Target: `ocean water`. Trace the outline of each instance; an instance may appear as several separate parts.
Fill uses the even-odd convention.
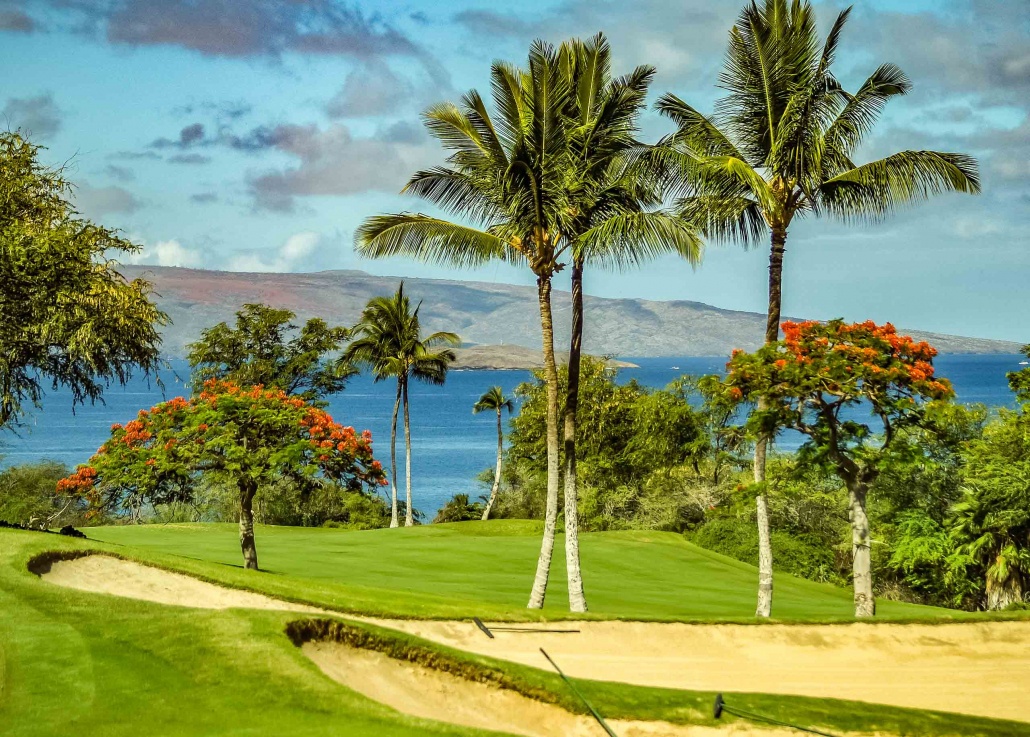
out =
[[[487,388],[498,384],[508,393],[531,376],[526,371],[453,371],[443,387],[414,385],[411,390],[413,497],[415,506],[430,518],[455,493],[468,493],[472,499],[488,491],[474,479],[482,470],[493,468],[496,449],[495,418],[489,414],[472,415],[472,405]],[[68,392],[48,392],[42,409],[33,412],[18,433],[0,432],[0,465],[7,466],[47,458],[74,466],[85,461],[109,435],[110,424],[131,420],[139,410],[175,396],[189,394],[182,381],[189,373],[185,361],[173,362],[172,371],[163,373],[164,392],[152,382],[137,379],[128,386],[109,389],[102,404],[81,406],[72,411]],[[1020,355],[946,355],[936,358],[937,373],[950,379],[955,385],[958,401],[983,403],[993,408],[1015,406],[1004,375],[1019,368]],[[376,455],[389,467],[389,426],[395,389],[391,382],[374,383],[367,375],[353,379],[342,394],[331,399],[329,411],[340,423],[372,431]],[[662,387],[683,374],[701,375],[722,372],[726,361],[725,357],[683,357],[679,358],[626,358],[640,367],[619,371],[619,381],[634,379],[647,386]],[[778,442],[778,448],[788,450],[800,443],[800,436],[784,435]],[[399,431],[398,465],[403,479],[403,434]]]

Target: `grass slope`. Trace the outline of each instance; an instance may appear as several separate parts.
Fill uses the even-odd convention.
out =
[[[328,529],[261,527],[256,531],[259,559],[267,574],[232,580],[259,583],[266,592],[280,573],[305,586],[308,593],[345,594],[315,600],[335,607],[352,601],[355,608],[376,613],[425,617],[484,616],[523,619],[529,616],[525,607],[539,549],[539,522],[500,520],[390,530],[352,531]],[[751,566],[695,546],[676,534],[648,532],[612,532],[582,534],[581,551],[586,589],[592,617],[667,620],[753,619],[756,573]],[[235,525],[126,526],[88,529],[89,537],[102,541],[233,566],[241,563]],[[817,621],[848,620],[853,614],[851,591],[779,574],[774,611],[779,619]],[[567,616],[567,593],[563,555],[554,557],[545,615],[551,618]],[[886,601],[879,603],[878,615],[885,619],[916,619],[956,616],[947,610]]]
[[[209,579],[281,593],[288,598],[340,602],[357,595],[357,602],[380,603],[393,599],[395,608],[439,610],[442,604],[427,592],[432,583],[417,584],[413,606],[404,605],[403,585],[416,585],[410,574],[384,587],[358,589],[330,582],[345,579],[363,563],[397,552],[385,545],[377,551],[379,537],[362,533],[335,533],[339,540],[360,539],[367,550],[351,559],[311,568],[308,580],[283,575],[282,567],[301,566],[303,557],[315,554],[309,530],[263,530],[264,560],[279,574],[255,574],[220,564],[174,557],[166,553],[24,532],[0,531],[0,735],[23,737],[63,734],[135,737],[140,734],[181,735],[400,735],[482,735],[486,733],[412,719],[390,710],[330,681],[288,640],[284,629],[299,616],[287,612],[193,610],[63,589],[42,581],[26,569],[29,559],[45,551],[95,547],[154,564],[191,571]],[[943,735],[1030,736],[1030,725],[830,700],[735,694],[732,701],[739,707],[802,720],[836,730],[888,731],[897,734]],[[580,682],[602,713],[627,718],[662,718],[678,722],[712,723],[706,711],[712,694]],[[392,632],[383,635],[481,667],[500,669],[510,679],[551,692],[556,701],[568,703],[569,696],[553,674],[444,649]],[[463,530],[442,533],[454,556],[461,553],[463,538],[468,546],[461,560],[504,548],[500,534],[484,547]],[[202,540],[219,547],[229,531],[224,528],[196,533],[188,554],[204,555]],[[648,552],[639,536],[612,537],[615,553]],[[432,533],[394,533],[409,536],[432,561]],[[146,527],[152,534],[180,534],[182,530]],[[423,563],[422,576],[432,575],[431,563]],[[273,540],[284,546],[280,556]]]

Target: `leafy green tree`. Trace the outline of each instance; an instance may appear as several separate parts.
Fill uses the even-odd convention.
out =
[[[284,389],[286,393],[310,400],[319,400],[343,390],[347,380],[357,373],[356,369],[336,356],[351,333],[345,327],[330,327],[320,318],[310,318],[298,332],[294,312],[261,304],[246,304],[236,314],[235,328],[223,322],[204,330],[200,339],[189,346],[189,359],[193,384],[198,387],[211,378],[231,380],[241,385],[259,385]]]
[[[855,616],[864,618],[875,614],[871,566],[871,542],[867,503],[868,491],[882,469],[886,453],[900,429],[924,423],[924,402],[952,397],[950,383],[934,378],[933,358],[937,352],[925,342],[917,343],[907,336],[899,336],[892,325],[879,326],[871,322],[849,325],[840,320],[826,322],[783,323],[784,340],[767,344],[751,355],[738,350],[730,360],[724,384],[725,396],[730,404],[746,401],[757,404],[747,423],[755,437],[772,437],[781,429],[792,428],[808,436],[798,455],[806,463],[823,464],[835,472],[848,490],[852,537]],[[865,404],[883,432],[877,441],[869,424],[848,418],[847,411]]]
[[[739,241],[748,247],[771,238],[766,343],[776,342],[781,315],[782,267],[788,230],[796,217],[827,215],[845,222],[882,219],[904,204],[949,191],[979,193],[980,184],[975,160],[965,154],[928,151],[902,151],[866,164],[856,164],[852,158],[890,99],[908,92],[912,84],[902,71],[891,63],[879,66],[854,95],[844,91],[831,70],[850,8],[838,14],[824,42],[819,42],[814,13],[809,1],[753,0],[743,10],[730,35],[728,54],[719,84],[728,94],[715,104],[715,116],[707,117],[673,94],[662,96],[656,107],[679,126],[657,149],[658,154],[677,176],[681,195],[679,210],[710,239]],[[761,546],[758,615],[770,616],[772,600],[772,552],[769,543],[767,499],[761,494],[757,499]],[[755,446],[754,471],[756,484],[764,483],[767,439],[759,439]]]
[[[488,501],[483,510],[481,519],[484,521],[489,519],[490,513],[496,500],[502,476],[503,440],[504,436],[502,418],[503,411],[507,410],[510,415],[514,410],[514,400],[505,396],[501,386],[494,386],[482,395],[473,406],[473,413],[477,414],[488,411],[496,413],[497,433],[497,452],[495,474]]]
[[[582,363],[580,421],[577,449],[581,481],[580,515],[587,529],[618,529],[638,527],[653,529],[682,529],[687,508],[694,507],[704,492],[683,470],[694,466],[694,453],[703,452],[699,437],[704,430],[699,417],[684,396],[671,391],[654,391],[633,381],[621,384],[616,381],[616,372],[599,360],[587,357]],[[506,483],[496,504],[501,515],[543,517],[544,509],[540,487],[544,477],[546,453],[544,422],[546,407],[546,385],[539,371],[535,381],[523,384],[515,390],[522,399],[518,413],[512,419],[504,474]],[[559,372],[559,386],[564,397],[569,368],[563,366]]]
[[[986,428],[983,438],[971,444],[966,455],[963,471],[962,497],[952,509],[949,530],[955,549],[949,561],[953,576],[973,578],[976,582],[976,591],[984,598],[979,602],[991,610],[1002,609],[1024,600],[1030,589],[1030,416],[1025,412],[1007,412]]]
[[[313,488],[326,483],[340,484],[351,490],[373,489],[386,483],[382,468],[372,455],[371,432],[356,434],[353,428],[340,426],[322,409],[276,388],[242,387],[230,381],[212,379],[205,382],[201,392],[189,400],[178,397],[141,412],[135,420],[112,426],[111,437],[86,464],[58,484],[58,492],[86,500],[94,513],[138,508],[142,505],[192,501],[200,483],[210,479],[234,487],[238,493],[241,550],[247,569],[259,568],[254,535],[253,501],[259,488],[286,480],[299,486]]]
[[[44,529],[81,524],[84,510],[82,503],[55,492],[57,482],[68,475],[69,469],[62,462],[43,460],[38,462],[13,466],[0,472],[0,520],[37,529]]]
[[[373,257],[403,255],[461,266],[475,266],[496,259],[529,267],[537,281],[548,404],[548,492],[543,539],[529,607],[543,607],[553,550],[560,484],[557,367],[554,356],[551,298],[552,278],[578,252],[581,266],[588,253],[613,261],[634,262],[653,252],[696,248],[696,240],[682,219],[642,209],[641,202],[626,196],[623,157],[640,100],[652,73],[645,68],[604,87],[608,108],[599,105],[606,74],[607,44],[596,41],[586,45],[570,42],[557,48],[537,40],[532,44],[526,70],[504,62],[495,62],[491,72],[494,113],[474,89],[464,96],[461,107],[451,104],[436,105],[425,113],[426,128],[451,152],[446,165],[414,174],[404,190],[424,198],[472,225],[460,224],[422,214],[405,213],[372,217],[357,230],[356,243],[360,254]],[[566,553],[571,609],[586,610],[576,543],[575,486],[566,504]],[[634,244],[628,256],[622,245]]]
[[[354,338],[343,355],[348,362],[370,366],[375,382],[395,377],[397,386],[391,429],[391,528],[399,525],[396,483],[396,439],[398,414],[402,405],[405,440],[406,486],[405,526],[411,527],[415,522],[412,504],[410,418],[408,389],[411,379],[433,385],[443,385],[450,365],[457,357],[448,346],[460,345],[460,337],[451,332],[436,332],[423,337],[419,315],[421,303],[413,308],[401,282],[394,296],[373,298],[367,305],[358,324],[353,329]]]
[[[104,389],[112,383],[124,384],[137,370],[149,375],[160,367],[158,327],[167,324],[167,316],[153,304],[151,285],[142,279],[128,281],[119,274],[112,258],[137,253],[141,248],[107,228],[80,218],[68,200],[72,187],[61,171],[45,167],[38,159],[40,149],[16,133],[0,133],[0,429],[19,421],[27,402],[39,407],[45,384],[70,390],[73,405],[101,399]]]
[[[481,519],[484,511],[484,504],[480,502],[471,502],[467,494],[455,494],[438,512],[433,521],[433,524],[453,522],[460,522]]]
[[[1017,398],[1020,402],[1025,404],[1030,403],[1030,367],[1011,372],[1006,375],[1011,389],[1015,394]],[[1021,349],[1021,353],[1028,358],[1030,358],[1030,345],[1026,345]]]

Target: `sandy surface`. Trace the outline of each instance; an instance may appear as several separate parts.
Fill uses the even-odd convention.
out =
[[[228,588],[202,581],[192,577],[104,555],[90,555],[53,563],[50,571],[42,576],[44,580],[64,587],[137,599],[168,605],[213,609],[243,608],[284,610],[311,613],[324,613],[323,609],[279,600],[259,594]]]
[[[534,626],[581,630],[576,634],[496,632],[496,639],[488,639],[473,623],[406,620],[366,620],[462,650],[549,669],[539,650],[542,645],[569,675],[591,679],[692,690],[755,692],[836,698],[1030,721],[1030,621],[927,625],[859,624],[825,625],[701,625],[628,622],[566,622]],[[277,600],[257,594],[225,588],[186,576],[106,556],[96,555],[55,563],[45,581],[82,590],[130,597],[171,605],[211,608],[259,608],[325,614],[324,610]]]
[[[412,716],[466,726],[534,737],[597,737],[605,734],[600,725],[589,717],[572,714],[559,707],[539,702],[512,691],[466,680],[456,676],[391,658],[379,652],[355,649],[338,643],[307,643],[302,650],[330,677],[358,693]],[[803,733],[784,729],[757,729],[747,726],[720,728],[680,726],[662,722],[639,722],[608,720],[609,726],[621,737],[742,737],[754,735],[765,737],[784,737]]]
[[[904,624],[778,625],[703,625],[626,622],[565,622],[542,626],[558,629],[577,628],[579,634],[497,633],[489,640],[473,623],[409,621],[390,624],[412,634],[459,649],[547,669],[539,648],[544,647],[569,676],[691,690],[737,691],[827,697],[1030,721],[1030,621],[925,625]]]

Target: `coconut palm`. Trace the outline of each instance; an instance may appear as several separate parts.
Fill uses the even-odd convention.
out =
[[[716,103],[714,115],[707,117],[674,95],[666,94],[656,107],[679,127],[654,150],[678,181],[680,210],[708,238],[739,241],[750,247],[767,237],[771,238],[766,343],[778,339],[781,304],[782,267],[788,230],[796,218],[825,215],[845,221],[882,219],[902,205],[948,191],[978,193],[980,188],[976,161],[965,154],[907,150],[864,164],[856,164],[852,158],[889,99],[909,91],[911,82],[899,68],[889,63],[878,67],[854,95],[844,91],[830,71],[850,9],[839,13],[824,42],[819,42],[812,5],[806,0],[766,0],[761,6],[753,0],[744,9],[730,34],[729,51],[719,84],[729,93]],[[766,496],[760,493],[757,502],[760,550],[759,616],[770,616],[772,597],[772,564]],[[767,437],[755,444],[754,481],[764,483]]]
[[[494,113],[474,89],[463,97],[461,107],[442,103],[423,115],[429,131],[450,151],[447,165],[416,173],[404,189],[471,223],[467,225],[415,212],[376,216],[365,221],[356,233],[356,247],[362,255],[373,257],[402,255],[467,267],[498,259],[530,268],[537,281],[547,395],[547,492],[544,531],[529,607],[542,608],[547,587],[557,519],[559,468],[557,369],[554,356],[551,293],[553,275],[562,269],[576,242],[601,243],[604,233],[596,220],[589,236],[572,223],[580,215],[577,182],[584,180],[570,146],[574,123],[568,112],[575,109],[572,97],[578,92],[589,95],[590,81],[578,76],[569,44],[559,49],[538,40],[532,44],[526,70],[504,62],[494,62],[491,72]],[[656,250],[660,244],[679,243],[685,229],[678,218],[641,213],[609,223],[607,233],[636,239]],[[570,607],[584,607],[581,582],[578,595],[570,585]],[[578,576],[578,554],[573,566]]]
[[[357,364],[369,366],[376,382],[395,377],[397,385],[391,428],[391,527],[399,527],[396,478],[397,474],[396,447],[398,414],[402,406],[406,453],[405,458],[406,499],[405,526],[413,526],[409,386],[411,379],[434,385],[443,385],[449,367],[456,357],[452,349],[438,347],[458,345],[461,339],[454,333],[439,331],[423,338],[419,317],[420,303],[413,310],[402,281],[396,293],[389,297],[377,297],[370,300],[353,332],[355,338],[345,351],[345,359]]]
[[[585,42],[574,40],[563,45],[562,51],[570,60],[573,93],[567,111],[573,180],[570,190],[575,212],[569,235],[571,241],[572,323],[564,422],[564,476],[566,551],[570,607],[575,611],[587,610],[579,567],[576,444],[580,368],[584,322],[583,279],[586,264],[627,268],[664,253],[674,252],[696,265],[701,257],[701,242],[687,222],[657,208],[663,197],[649,159],[638,155],[645,147],[636,140],[637,126],[655,70],[652,66],[639,66],[627,75],[612,79],[610,46],[602,33]],[[647,229],[656,229],[652,238],[645,235]]]
[[[506,410],[510,413],[514,411],[514,403],[511,398],[504,396],[502,387],[494,386],[482,395],[473,407],[473,413],[477,414],[487,411],[495,411],[497,427],[497,455],[494,480],[489,498],[482,515],[483,522],[488,519],[499,490],[502,470],[503,440],[502,412]]]

